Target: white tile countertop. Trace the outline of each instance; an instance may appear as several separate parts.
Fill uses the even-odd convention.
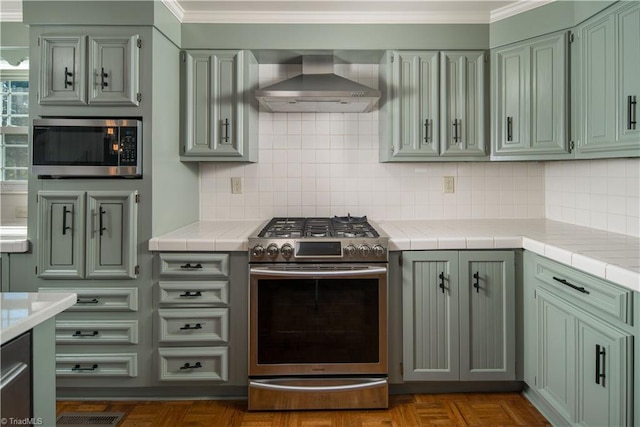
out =
[[[27,226],[0,226],[0,253],[12,253],[21,252],[19,253],[27,252],[29,248],[29,242],[27,238]]]
[[[628,288],[640,293],[640,239],[634,237],[543,219],[471,219],[467,220],[372,220],[375,226],[390,236],[390,251],[409,250],[490,249],[507,248],[523,248]],[[149,249],[153,251],[247,251],[247,238],[267,222],[259,220],[241,221],[199,221],[150,240]]]
[[[0,296],[1,325],[0,330],[0,345],[9,341],[27,331],[32,329],[43,322],[53,317],[76,303],[77,297],[76,293],[60,293],[54,292],[40,293],[18,292],[2,292]]]

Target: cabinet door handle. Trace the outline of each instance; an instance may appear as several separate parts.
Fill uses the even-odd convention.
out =
[[[91,332],[83,332],[79,330],[78,330],[71,336],[76,337],[93,337],[98,335],[99,333],[99,331],[95,330]]]
[[[191,324],[185,324],[182,328],[181,326],[180,330],[197,330],[202,329],[202,327],[200,323],[198,323],[193,326],[189,325]]]
[[[108,87],[108,82],[105,81],[105,79],[109,77],[108,73],[105,73],[104,68],[103,66],[101,69],[101,86],[103,89],[107,87]]]
[[[224,130],[223,136],[222,138],[223,142],[224,142],[228,143],[230,139],[229,128],[230,124],[228,118],[225,118],[224,122],[223,122],[222,126]]]
[[[473,286],[476,290],[477,293],[479,293],[480,286],[479,283],[480,275],[479,277],[479,272],[475,272],[473,275],[474,281]]]
[[[439,287],[441,288],[443,294],[444,292],[445,294],[445,286],[444,281],[445,283],[445,277],[443,272],[441,272],[438,277],[439,277],[440,281]]]
[[[185,264],[180,266],[181,269],[202,269],[203,267],[200,263],[193,265],[192,265],[189,263]]]
[[[636,130],[637,119],[636,114],[637,110],[637,102],[635,94],[634,96],[629,95],[628,97],[627,120],[628,118],[627,129],[630,130]]]
[[[566,286],[570,287],[581,292],[585,294],[590,294],[590,292],[583,287],[581,287],[574,285],[570,283],[564,279],[553,276],[553,279],[561,283]]]
[[[64,87],[65,89],[69,87],[67,86],[71,86],[73,90],[73,81],[69,81],[68,78],[73,76],[73,73],[72,73],[68,71],[68,67],[65,67],[64,74]]]
[[[595,380],[596,384],[600,384],[604,387],[606,387],[605,384],[606,373],[605,372],[606,355],[606,351],[604,346],[596,345],[595,350],[596,365],[595,368]]]
[[[507,141],[513,141],[513,118],[510,116],[508,116],[507,119]]]
[[[430,132],[430,128],[432,128],[430,119],[425,119],[424,124],[424,138],[423,138],[425,143],[429,143],[432,140]]]
[[[194,365],[190,365],[187,361],[184,365],[179,368],[179,369],[184,370],[188,369],[201,368],[203,367],[201,363],[202,362],[196,362]]]
[[[453,121],[453,130],[454,134],[453,139],[454,143],[459,141],[459,126],[458,121],[459,120],[455,119]]]
[[[81,367],[81,365],[79,364],[77,364],[70,370],[75,371],[94,371],[98,368],[98,364],[94,364],[90,367]]]
[[[100,205],[99,212],[99,233],[101,237],[107,228],[105,227],[104,226],[104,214],[106,214],[106,211]]]
[[[199,291],[185,291],[184,293],[179,295],[181,297],[198,297],[202,296],[202,293]]]
[[[76,304],[96,304],[100,301],[96,298],[90,299],[87,299],[77,298]]]
[[[63,215],[62,234],[65,235],[67,230],[72,230],[72,227],[68,226],[67,225],[67,216],[68,214],[74,212],[65,206],[63,206]]]

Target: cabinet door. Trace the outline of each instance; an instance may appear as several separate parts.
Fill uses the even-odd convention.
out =
[[[85,64],[86,36],[52,36],[42,35],[39,40],[41,55],[41,65],[39,99],[39,104],[61,104],[80,105],[86,103],[86,87]]]
[[[441,52],[441,122],[440,131],[442,156],[476,156],[481,157],[486,155],[486,117],[487,105],[485,95],[485,51],[475,52]]]
[[[566,420],[573,420],[576,406],[576,350],[575,346],[576,328],[576,320],[568,305],[544,289],[538,288],[536,292],[537,305],[538,343],[537,355],[538,365],[536,381],[536,388],[546,401]]]
[[[89,37],[89,64],[88,68],[89,92],[88,104],[139,105],[139,49],[138,45],[139,39],[138,35],[130,36],[111,36]]]
[[[403,363],[405,380],[459,380],[458,275],[458,253],[445,251],[412,251],[403,253]]]
[[[136,192],[87,192],[87,210],[89,218],[87,222],[87,278],[93,279],[104,278],[136,278],[137,248],[137,213]]]
[[[577,392],[578,399],[577,406],[576,422],[582,426],[621,426],[628,425],[627,413],[629,408],[627,399],[633,387],[633,380],[628,367],[632,358],[630,354],[632,338],[630,335],[596,320],[585,316],[579,316],[577,324],[577,356],[576,360],[578,373]]]
[[[45,278],[75,279],[84,277],[85,255],[84,239],[85,233],[85,205],[84,192],[63,192],[41,191],[38,195],[38,229],[37,233],[38,267],[38,277]]]
[[[636,155],[640,155],[640,129],[638,109],[640,97],[640,3],[630,1],[630,5],[616,14],[618,46],[619,75],[618,96],[618,139],[620,144],[635,151]]]
[[[515,289],[514,254],[510,251],[462,251],[460,255],[459,286],[460,300],[460,380],[515,380]]]

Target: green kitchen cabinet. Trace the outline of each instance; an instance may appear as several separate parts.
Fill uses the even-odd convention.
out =
[[[137,232],[137,192],[123,191],[39,191],[38,196],[38,228],[37,235],[38,263],[37,272],[39,277],[49,279],[105,279],[136,278],[137,256],[136,240]]]
[[[379,122],[381,139],[380,150],[380,162],[469,160],[483,160],[486,156],[486,138],[485,51],[457,52],[423,51],[387,51],[380,62],[379,73],[379,86],[383,95],[380,104]]]
[[[402,254],[403,262],[403,352],[404,380],[410,381],[477,380],[515,380],[515,292],[514,253],[509,251],[409,251]]]
[[[492,112],[493,140],[492,159],[517,160],[544,160],[572,158],[569,137],[569,73],[569,35],[566,31],[544,36],[492,50]]]
[[[253,162],[257,161],[258,124],[257,120],[258,108],[253,92],[257,88],[258,76],[258,67],[256,59],[249,50],[231,51],[194,50],[181,52],[182,107],[181,130],[182,141],[181,154],[181,161],[236,161]]]
[[[578,91],[576,95],[579,114],[576,124],[576,133],[581,136],[577,150],[577,158],[596,158],[640,156],[640,128],[637,124],[637,102],[640,97],[640,83],[638,77],[640,66],[640,5],[636,2],[621,2],[581,24],[576,32],[579,44],[579,51],[576,55],[575,61],[577,65],[575,77],[578,83]]]
[[[141,40],[138,34],[122,34],[117,30],[103,35],[53,35],[42,34],[39,39],[41,54],[41,68],[39,98],[39,103],[43,105],[99,105],[138,106],[141,99],[139,88],[139,51]]]

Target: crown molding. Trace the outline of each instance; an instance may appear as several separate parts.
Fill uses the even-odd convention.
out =
[[[179,4],[177,0],[161,0],[161,3],[166,6],[169,11],[180,21],[178,22],[183,22],[185,14],[185,12],[181,5]]]
[[[557,0],[521,0],[517,2],[491,11],[490,16],[489,23],[493,23],[519,14],[554,2]]]
[[[0,0],[0,22],[22,22],[22,0]]]

